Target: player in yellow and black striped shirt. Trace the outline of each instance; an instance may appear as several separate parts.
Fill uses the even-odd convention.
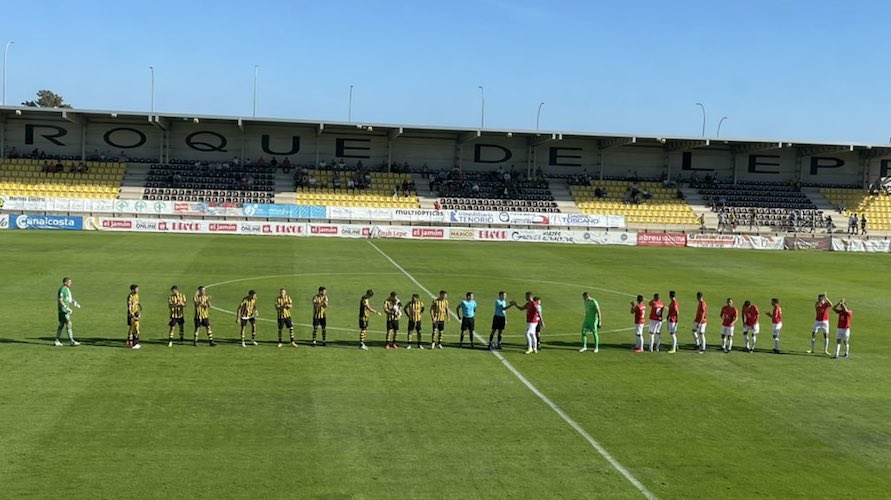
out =
[[[278,330],[278,347],[282,347],[282,331],[283,327],[288,327],[290,336],[290,346],[297,347],[295,339],[292,317],[292,310],[293,304],[292,300],[288,295],[286,289],[282,288],[279,295],[276,299],[275,306],[277,314]]]
[[[421,342],[421,333],[423,314],[425,307],[418,294],[413,294],[410,302],[406,304],[403,310],[408,319],[408,342],[407,349],[411,349],[412,336],[412,332],[417,332],[417,346],[419,349],[423,349]]]
[[[316,346],[317,332],[321,327],[322,337],[321,346],[327,346],[326,341],[327,311],[329,302],[326,287],[319,287],[318,294],[314,296],[312,301],[313,307],[313,320],[312,345]]]
[[[360,299],[358,314],[359,334],[359,348],[363,350],[368,350],[365,341],[367,336],[367,332],[369,321],[369,317],[372,313],[380,315],[380,312],[377,311],[371,306],[370,301],[374,294],[373,290],[368,289],[364,295]]]
[[[139,298],[138,285],[131,283],[129,293],[127,299],[127,321],[128,327],[127,342],[127,346],[136,349],[140,348],[139,340],[140,328],[140,314],[142,309]]]
[[[399,327],[399,320],[402,314],[402,306],[397,294],[394,290],[385,301],[383,307],[384,311],[387,315],[386,338],[386,349],[398,349],[397,338]]]
[[[236,323],[240,325],[240,335],[242,347],[246,347],[245,338],[245,328],[249,322],[251,326],[251,331],[252,345],[258,345],[256,338],[256,319],[257,315],[256,300],[256,294],[255,290],[249,290],[248,294],[243,298],[237,310],[236,319]]]
[[[184,294],[179,291],[178,287],[175,285],[171,287],[171,292],[168,298],[169,320],[168,347],[172,347],[173,343],[173,336],[176,326],[179,326],[179,334],[180,344],[182,344],[184,339],[184,311],[186,303],[186,298]]]
[[[442,336],[445,323],[450,321],[449,310],[449,305],[447,297],[447,291],[441,290],[438,297],[433,300],[430,311],[432,322],[432,336],[431,349],[435,347],[442,349]]]
[[[204,286],[199,286],[193,301],[195,309],[195,315],[194,319],[195,327],[193,338],[193,346],[198,346],[198,332],[200,327],[204,327],[206,331],[209,340],[209,344],[212,348],[216,345],[213,338],[211,324],[209,316],[212,305],[212,299],[206,294],[206,290]]]

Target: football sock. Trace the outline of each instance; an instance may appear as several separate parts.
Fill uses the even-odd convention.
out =
[[[773,342],[774,348],[775,350],[779,350],[779,340],[777,336],[773,337]]]
[[[655,336],[652,332],[650,335],[650,342],[649,347],[650,351],[654,351]]]
[[[459,341],[459,345],[462,345],[464,341],[464,332],[463,330],[460,334]]]
[[[595,331],[593,335],[595,344],[595,350],[599,349],[599,332]]]
[[[845,356],[847,357],[849,354],[849,344],[845,344]]]
[[[756,336],[753,334],[751,337],[751,345],[750,349],[753,350],[755,349],[756,340]]]
[[[824,351],[828,351],[829,344],[829,340],[828,335],[824,335]]]
[[[677,337],[675,334],[671,334],[672,344],[672,350],[676,350],[677,348]]]
[[[252,330],[251,335],[252,341],[255,341],[256,339],[256,331]]]
[[[317,330],[315,327],[312,332],[312,339],[314,342],[317,338]]]
[[[493,342],[495,334],[495,333],[494,329],[490,334],[489,341],[490,345]]]
[[[583,348],[587,348],[587,334],[586,332],[582,332],[582,346]]]
[[[499,331],[498,333],[497,342],[499,347],[502,341],[502,335],[503,335],[502,331]]]
[[[63,330],[64,327],[61,325],[57,328],[56,339],[57,340],[59,340],[61,338],[61,334]]]
[[[701,350],[704,351],[706,350],[706,338],[705,334],[703,334],[699,337],[701,337],[701,342],[700,347],[701,345]]]
[[[364,344],[366,339],[366,335],[367,335],[365,331],[361,331],[359,335],[359,337],[360,343]]]
[[[172,327],[169,331],[168,336],[168,340],[171,341],[173,340],[174,329]]]
[[[326,332],[326,328],[324,328],[321,330],[322,334],[322,341],[325,342],[326,342],[326,336],[327,336]]]
[[[282,341],[282,329],[278,329],[278,343],[281,343]]]
[[[693,334],[694,340],[697,346],[699,346],[701,345],[700,336],[698,333],[694,331]]]
[[[732,336],[728,336],[727,339],[727,351],[730,352],[728,351],[732,350],[733,338]]]
[[[290,341],[293,343],[295,341],[294,330],[293,328],[290,328],[289,331]],[[324,340],[324,336],[323,334],[323,338]]]
[[[836,349],[836,354],[835,352],[836,358],[839,355],[840,349],[841,344],[837,344]]]
[[[67,326],[69,327],[66,327],[67,334],[69,338],[69,339],[72,343],[74,340],[72,327],[71,326]]]
[[[815,346],[816,340],[815,335],[812,335],[811,344],[811,350],[812,352],[815,348]]]
[[[661,349],[661,333],[657,333],[656,336],[656,346],[657,350]]]
[[[750,344],[748,335],[746,334],[744,334],[745,348],[748,349],[750,348]]]

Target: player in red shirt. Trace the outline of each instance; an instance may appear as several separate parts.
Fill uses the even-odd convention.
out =
[[[829,317],[829,313],[834,306],[825,293],[819,295],[815,304],[816,316],[811,339],[811,349],[806,352],[812,354],[815,350],[816,335],[818,331],[822,330],[824,337],[824,353],[829,355]]]
[[[845,351],[844,357],[849,358],[849,344],[851,323],[853,312],[846,304],[846,300],[843,296],[833,310],[838,314],[837,346],[833,359],[839,358],[839,353],[842,342],[844,343]]]
[[[696,296],[698,304],[692,332],[697,348],[700,354],[704,353],[706,349],[706,341],[707,311],[707,304],[703,296],[702,292],[697,292]]]
[[[780,354],[779,345],[779,336],[783,326],[782,319],[782,309],[779,304],[779,300],[776,298],[772,298],[771,301],[772,308],[771,315],[771,320],[773,328],[772,332],[773,336],[773,342],[774,344],[773,353]]]
[[[670,333],[672,341],[672,347],[669,353],[672,354],[677,352],[677,335],[676,337],[679,313],[679,304],[674,290],[670,290],[669,295],[670,301],[668,307],[668,312],[667,316],[669,333]]]
[[[664,303],[660,299],[659,293],[655,293],[652,300],[648,304],[650,308],[649,321],[649,325],[650,343],[649,348],[650,352],[654,352],[654,340],[655,342],[655,351],[661,351],[661,331],[663,320]]]
[[[721,334],[722,340],[722,349],[725,353],[729,353],[732,349],[732,343],[735,324],[738,318],[738,311],[733,305],[732,298],[727,298],[725,306],[721,308],[722,328]]]
[[[744,320],[743,327],[743,331],[745,343],[745,352],[754,352],[756,340],[760,330],[759,320],[760,316],[759,308],[748,300],[746,300],[741,311]]]
[[[633,300],[629,303],[631,304],[630,312],[633,316],[636,340],[635,343],[634,352],[643,352],[643,339],[642,335],[644,327],[646,314],[646,304],[644,304],[644,298],[641,294],[636,297],[636,304]]]
[[[527,347],[526,354],[537,353],[536,331],[540,323],[543,327],[544,321],[541,312],[540,301],[540,297],[533,297],[531,292],[526,292],[526,298],[527,302],[522,306],[515,303],[515,307],[526,312],[526,323],[527,327],[526,331]]]

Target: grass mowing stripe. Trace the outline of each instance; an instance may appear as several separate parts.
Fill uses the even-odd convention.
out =
[[[620,463],[593,437],[549,398],[540,391],[505,358],[498,351],[492,350],[493,354],[505,367],[532,392],[556,413],[571,427],[577,432],[617,471],[648,499],[654,500],[658,498],[636,478]],[[434,294],[419,282],[400,265],[371,241],[367,240],[368,244],[379,253],[417,286],[431,297],[435,298]],[[458,319],[454,311],[449,311],[449,315]]]

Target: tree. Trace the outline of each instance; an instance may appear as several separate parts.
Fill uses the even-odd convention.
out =
[[[31,107],[52,108],[72,108],[71,105],[64,103],[64,100],[62,96],[57,94],[50,90],[39,90],[37,93],[37,101],[26,101],[22,103],[22,105]]]

